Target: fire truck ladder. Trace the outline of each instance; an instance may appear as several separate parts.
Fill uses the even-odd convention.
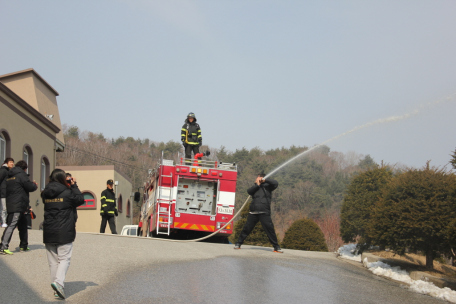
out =
[[[171,175],[160,175],[159,180],[159,195],[157,201],[158,216],[157,217],[156,234],[163,234],[170,235],[171,223],[170,221],[171,217],[171,211],[173,199],[172,195],[173,181],[173,177],[171,172]],[[168,199],[162,199],[162,192],[163,178],[166,177],[170,178],[169,193]],[[160,224],[166,224],[167,228],[166,232],[164,231],[160,231]],[[167,211],[161,211],[161,204],[168,204]],[[163,216],[167,216],[167,222],[161,220]],[[163,166],[161,166],[161,170],[163,173]]]

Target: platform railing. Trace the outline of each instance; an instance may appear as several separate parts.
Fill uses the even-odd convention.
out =
[[[215,161],[200,159],[198,159],[180,158],[180,165],[187,166],[196,166],[206,168],[215,168],[223,170],[226,170],[237,171],[237,165],[234,163],[227,163]]]

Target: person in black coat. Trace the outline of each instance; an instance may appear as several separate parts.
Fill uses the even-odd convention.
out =
[[[7,157],[0,168],[0,202],[1,200],[0,209],[0,223],[2,223],[2,228],[6,228],[7,226],[7,220],[6,199],[6,178],[7,180],[9,170],[13,168],[14,166],[14,160],[15,159]]]
[[[28,237],[27,222],[25,214],[29,205],[29,193],[37,190],[37,184],[35,181],[31,182],[28,175],[26,172],[28,166],[25,161],[21,160],[8,173],[6,188],[6,205],[8,214],[7,221],[8,226],[4,231],[2,238],[2,241],[0,249],[0,254],[13,254],[8,248],[13,233],[16,227],[18,227],[20,240],[20,251],[26,251],[30,250],[28,247]]]
[[[239,249],[247,237],[252,231],[257,223],[260,222],[274,248],[274,252],[283,253],[279,245],[272,220],[271,215],[271,205],[272,193],[278,186],[278,182],[270,178],[264,179],[265,175],[262,171],[257,177],[254,185],[247,190],[248,194],[252,196],[252,201],[250,205],[250,211],[245,225],[235,245],[234,249]]]
[[[55,169],[50,176],[50,181],[46,186],[41,195],[44,205],[43,240],[45,244],[50,270],[51,278],[51,286],[59,297],[65,299],[64,288],[65,275],[69,267],[72,253],[73,245],[76,235],[76,218],[74,213],[77,207],[84,203],[84,198],[77,185],[75,177],[71,181],[71,185],[67,183],[65,171],[59,169]]]

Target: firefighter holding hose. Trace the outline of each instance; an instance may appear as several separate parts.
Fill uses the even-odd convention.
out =
[[[254,185],[247,190],[248,194],[252,197],[252,201],[250,205],[250,211],[246,222],[235,245],[234,249],[240,249],[244,241],[254,228],[257,223],[260,222],[270,242],[273,246],[276,253],[283,253],[278,242],[271,216],[271,203],[272,193],[278,186],[278,182],[270,178],[265,178],[264,172],[260,172],[257,176]]]
[[[202,138],[201,131],[200,127],[198,123],[196,123],[197,120],[194,113],[190,112],[187,117],[181,131],[181,140],[185,150],[185,159],[191,159],[192,150],[195,156],[199,152],[199,148],[202,144]]]

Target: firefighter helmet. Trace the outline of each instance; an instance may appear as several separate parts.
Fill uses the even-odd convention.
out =
[[[195,119],[196,118],[194,113],[192,112],[191,112],[186,116],[189,118],[194,118]]]

